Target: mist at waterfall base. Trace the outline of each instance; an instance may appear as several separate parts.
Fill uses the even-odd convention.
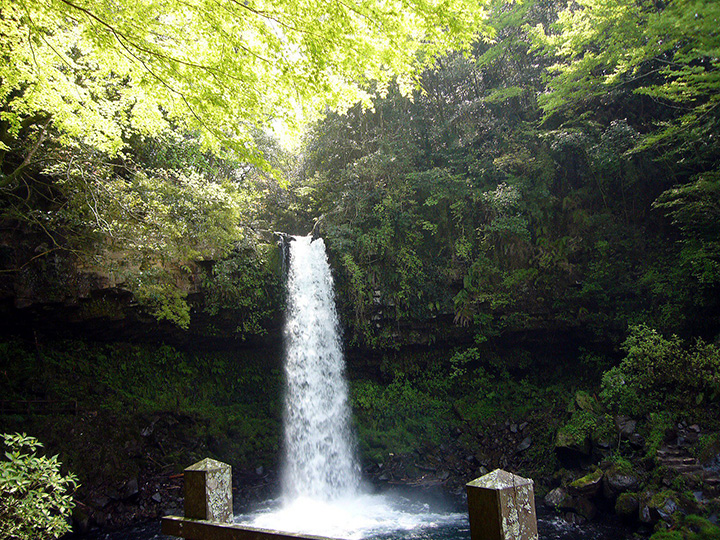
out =
[[[236,520],[257,527],[353,540],[438,527],[463,521],[464,514],[433,510],[427,503],[420,503],[392,494],[372,494],[363,486],[355,442],[351,427],[345,367],[333,289],[333,282],[323,240],[309,237],[292,237],[287,282],[287,305],[285,329],[285,370],[284,455],[282,475],[282,494],[279,500],[270,502],[264,509],[250,516],[239,516]]]
[[[347,384],[331,273],[322,239],[313,240],[309,237],[293,237],[290,246],[287,289],[288,298],[285,331],[285,370],[286,384],[284,430],[284,458],[282,476],[282,494],[279,499],[268,501],[250,514],[236,516],[236,522],[254,527],[351,540],[374,538],[445,540],[470,539],[469,526],[466,510],[458,508],[438,493],[434,496],[409,489],[373,494],[362,482],[354,437],[351,428]],[[540,519],[541,538],[616,538],[616,536],[590,535],[578,536],[577,531],[559,521]]]

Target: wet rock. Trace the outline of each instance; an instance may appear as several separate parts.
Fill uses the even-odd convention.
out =
[[[601,487],[604,473],[601,468],[597,470],[572,482],[569,487],[569,492],[574,495],[591,497],[598,493]]]
[[[527,436],[518,444],[517,449],[518,452],[522,452],[528,449],[532,444],[532,438],[529,436]]]
[[[637,494],[633,493],[622,493],[617,499],[615,505],[615,513],[622,518],[629,520],[633,519],[637,517],[640,503]]]
[[[138,480],[135,476],[132,479],[128,480],[120,491],[121,499],[128,499],[138,494],[139,492],[139,487]]]
[[[607,498],[613,498],[624,492],[635,490],[639,484],[639,477],[631,471],[622,470],[613,465],[605,474],[604,479],[604,493]]]
[[[637,425],[637,422],[629,417],[620,415],[615,418],[615,425],[618,432],[623,438],[627,438],[634,433]]]
[[[544,498],[544,502],[547,506],[559,509],[563,509],[572,508],[572,498],[566,489],[561,486],[550,491]]]
[[[564,519],[567,523],[580,526],[584,525],[588,520],[582,516],[572,512],[569,512],[564,515]]]
[[[573,497],[573,504],[575,512],[588,520],[591,520],[595,518],[597,514],[597,507],[591,500],[586,497]]]

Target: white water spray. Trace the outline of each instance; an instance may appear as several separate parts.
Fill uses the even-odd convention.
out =
[[[285,399],[284,438],[285,453],[283,467],[281,501],[269,501],[266,509],[250,516],[237,516],[240,522],[261,528],[355,540],[377,537],[411,538],[414,531],[466,523],[466,515],[432,511],[428,505],[397,496],[366,494],[360,489],[361,477],[350,425],[350,410],[338,321],[334,300],[333,283],[323,241],[319,239],[312,241],[310,237],[295,237],[290,246],[287,317],[285,330],[286,348],[285,373],[287,386]]]
[[[333,282],[323,240],[311,241],[311,237],[295,237],[290,246],[290,262],[288,280],[288,310],[285,330],[286,350],[285,374],[286,378],[285,414],[284,425],[285,460],[283,474],[283,495],[287,500],[303,497],[327,501],[356,495],[360,481],[360,474],[350,428],[350,415],[343,357],[333,291]]]

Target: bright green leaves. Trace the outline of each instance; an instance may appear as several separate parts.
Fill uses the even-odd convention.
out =
[[[2,0],[0,53],[5,58],[1,72],[0,103],[13,132],[17,133],[19,123],[38,114],[51,115],[56,128],[65,135],[112,153],[122,146],[122,132],[129,129],[152,135],[175,124],[203,131],[205,143],[230,145],[246,159],[258,161],[251,131],[280,118],[292,124],[329,107],[344,107],[362,97],[369,82],[379,81],[381,89],[393,77],[415,73],[449,48],[465,48],[486,30],[483,8],[467,0],[449,0],[442,2],[409,2],[398,0],[380,3],[365,1],[335,3],[259,0],[250,3],[199,0],[171,3],[148,0],[118,4],[85,0],[43,0],[36,2]]]
[[[627,354],[620,365],[609,370],[603,376],[601,398],[616,412],[639,416],[661,408],[669,410],[682,410],[688,406],[687,395],[697,396],[701,395],[710,400],[717,400],[720,396],[720,350],[715,346],[699,340],[692,343],[685,343],[674,335],[667,339],[645,324],[630,327],[630,334],[622,345]],[[682,387],[683,393],[671,391]]]
[[[720,34],[717,30],[720,24],[720,7],[713,0],[673,0],[658,8],[656,2],[620,0],[581,0],[559,14],[554,33],[545,34],[541,26],[535,28],[537,39],[558,61],[548,69],[548,92],[538,99],[547,117],[562,111],[576,111],[593,99],[607,99],[610,92],[630,90],[666,104],[673,117],[662,129],[647,139],[647,144],[655,144],[664,140],[677,142],[677,137],[685,137],[692,128],[709,124],[717,126],[717,106],[720,87]]]
[[[21,540],[33,540],[39,538],[55,539],[70,531],[70,515],[74,505],[72,495],[78,485],[76,477],[72,474],[63,475],[60,471],[60,463],[56,456],[50,457],[38,456],[37,453],[42,446],[35,438],[22,434],[2,434],[4,445],[9,450],[4,453],[4,458],[0,463],[0,537]]]

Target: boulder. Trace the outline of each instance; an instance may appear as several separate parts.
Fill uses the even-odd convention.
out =
[[[615,425],[617,430],[621,437],[626,439],[630,437],[635,431],[637,424],[637,422],[629,417],[622,415],[620,415],[615,418]]]
[[[569,512],[564,515],[564,520],[568,523],[574,525],[580,526],[584,525],[588,520],[582,516],[577,514],[573,512]]]
[[[544,498],[544,503],[548,506],[558,509],[573,509],[572,498],[566,489],[561,486],[550,491]]]
[[[531,436],[527,436],[518,444],[517,449],[518,452],[522,452],[526,450],[531,447],[532,441]]]
[[[588,520],[592,520],[596,517],[597,513],[597,507],[590,499],[586,497],[579,496],[577,497],[573,497],[573,507],[576,513],[582,516]]]
[[[622,493],[635,490],[639,485],[639,477],[631,470],[625,470],[614,465],[607,470],[604,476],[604,494],[607,498],[611,499],[616,497]]]
[[[637,494],[633,493],[622,493],[617,499],[615,505],[615,513],[620,517],[627,520],[631,520],[637,518],[640,504]]]
[[[676,493],[670,490],[668,490],[658,493],[646,493],[641,497],[640,504],[639,517],[641,522],[649,524],[654,524],[661,520],[670,521],[673,514],[679,510]]]
[[[561,453],[574,454],[578,454],[582,456],[590,456],[591,450],[590,437],[586,434],[581,434],[568,430],[560,429],[557,433],[555,440],[555,451]]]
[[[558,510],[569,510],[581,516],[586,519],[592,519],[597,515],[597,510],[594,504],[586,496],[572,496],[564,487],[558,487],[549,492],[544,499],[545,504]]]
[[[580,496],[591,497],[597,494],[601,487],[604,474],[602,470],[598,468],[597,470],[574,481],[569,486],[569,492],[573,495]]]

